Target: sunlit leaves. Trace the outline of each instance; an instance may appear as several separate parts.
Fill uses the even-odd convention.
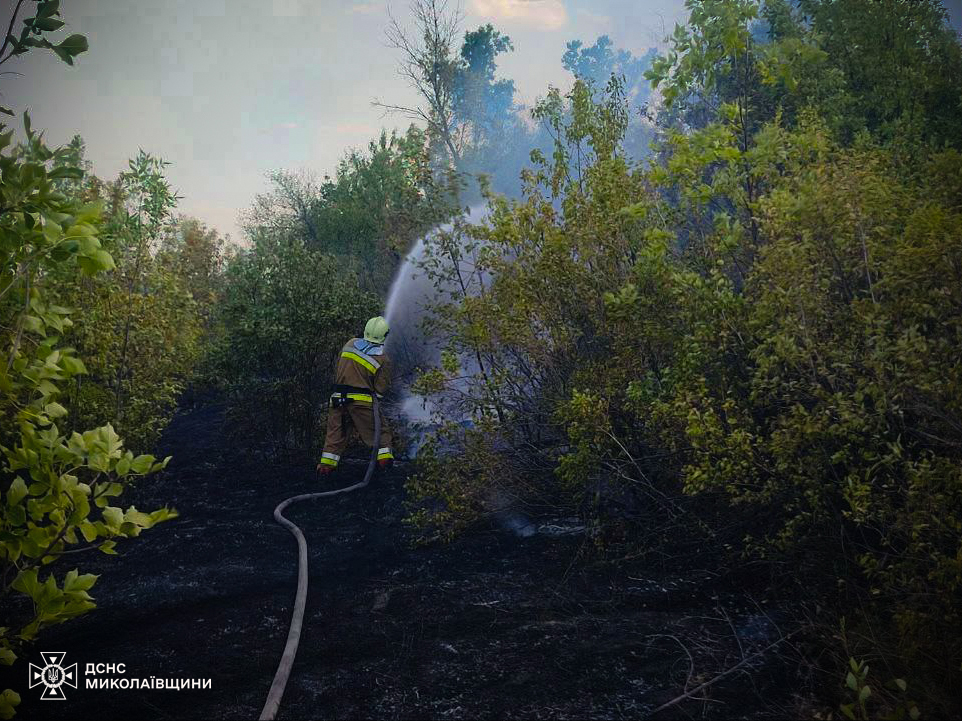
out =
[[[34,16],[23,18],[19,34],[11,33],[6,36],[3,48],[4,55],[0,54],[0,65],[11,58],[25,54],[32,48],[48,49],[53,51],[60,59],[69,65],[73,65],[74,58],[88,50],[88,43],[86,37],[80,34],[73,34],[58,43],[54,43],[47,36],[60,30],[66,25],[60,18],[60,0],[39,0],[36,4]],[[9,22],[12,30],[17,19],[16,14]],[[18,2],[14,11],[19,13],[22,4]],[[3,21],[5,27],[8,22],[6,18]]]
[[[0,414],[5,420],[0,436],[2,467],[0,478],[0,575],[5,579],[1,594],[17,591],[32,601],[11,619],[16,626],[0,628],[0,662],[11,664],[22,641],[32,641],[42,629],[91,610],[94,606],[88,592],[97,577],[74,570],[63,576],[49,569],[66,551],[90,548],[113,554],[118,539],[133,537],[156,523],[177,516],[167,508],[147,514],[114,505],[131,479],[161,470],[167,464],[148,455],[134,456],[110,424],[80,433],[62,430],[71,419],[70,382],[88,374],[88,367],[62,339],[76,331],[75,310],[63,302],[64,291],[81,285],[80,272],[94,279],[115,268],[114,257],[101,246],[103,204],[83,202],[62,192],[62,181],[81,178],[84,171],[70,164],[75,148],[49,149],[24,113],[25,144],[11,149],[9,132],[0,134],[0,324],[4,355],[0,367]],[[56,29],[56,2],[41,2],[31,26],[36,35]],[[71,36],[56,49],[68,60],[87,48],[82,36]],[[0,696],[0,717],[9,718],[19,698],[9,691]],[[44,40],[34,42],[14,42],[14,54],[26,47],[47,47]]]
[[[661,86],[665,102],[670,105],[694,88],[713,89],[721,73],[730,71],[746,52],[750,43],[750,24],[758,15],[758,0],[691,0],[686,4],[690,12],[688,25],[676,25],[670,40],[672,50],[667,55],[656,58],[646,76],[655,86]]]

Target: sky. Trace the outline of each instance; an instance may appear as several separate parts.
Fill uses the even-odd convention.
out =
[[[43,128],[49,145],[65,143],[77,132],[83,137],[96,175],[113,180],[140,148],[171,163],[167,175],[181,198],[177,212],[197,217],[223,234],[241,239],[237,216],[269,187],[267,173],[280,169],[333,173],[340,158],[351,148],[364,147],[383,127],[404,129],[410,121],[399,115],[387,115],[372,104],[375,99],[401,105],[416,104],[414,93],[396,73],[398,54],[385,40],[390,12],[404,24],[411,17],[406,0],[211,0],[68,0],[61,5],[68,32],[87,35],[91,47],[71,69],[50,52],[33,51],[4,65],[13,74],[0,77],[0,103],[20,113],[28,108],[35,128]],[[499,58],[501,75],[515,80],[519,101],[530,106],[552,85],[566,87],[572,81],[560,64],[566,42],[577,38],[588,44],[606,33],[616,45],[638,53],[660,45],[666,33],[686,18],[683,0],[461,0],[464,30],[489,22],[512,38],[515,51]],[[958,28],[962,0],[949,0],[947,5]]]
[[[408,0],[334,0],[69,0],[61,5],[67,31],[87,35],[91,48],[70,68],[51,53],[34,51],[3,66],[20,74],[0,77],[1,103],[20,112],[28,108],[35,128],[45,128],[48,144],[57,145],[80,133],[97,176],[112,180],[141,148],[170,162],[168,176],[181,197],[177,212],[196,216],[221,232],[240,238],[237,217],[269,186],[266,175],[277,168],[332,173],[347,149],[364,146],[384,128],[405,128],[410,121],[372,106],[374,100],[413,105],[416,97],[396,71],[398,55],[385,39],[389,11],[402,22],[409,20]],[[530,106],[552,84],[571,83],[560,62],[567,41],[578,38],[590,42],[606,32],[620,46],[643,52],[684,17],[682,0],[658,0],[642,3],[620,0],[461,0],[465,30],[489,21],[511,37],[516,51],[501,59],[502,75],[515,79],[519,99]]]

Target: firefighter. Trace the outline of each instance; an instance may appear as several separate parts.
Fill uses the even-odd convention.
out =
[[[343,346],[335,369],[333,394],[331,395],[326,438],[321,461],[317,467],[318,474],[327,475],[334,471],[347,444],[349,424],[353,426],[368,446],[378,443],[377,461],[382,470],[393,464],[391,431],[381,415],[380,439],[374,439],[373,394],[380,401],[387,391],[390,381],[390,361],[384,350],[384,344],[390,328],[384,317],[378,316],[367,321],[363,338],[352,338]]]

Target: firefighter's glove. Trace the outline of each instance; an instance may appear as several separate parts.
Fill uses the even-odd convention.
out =
[[[317,473],[322,476],[326,476],[330,474],[334,471],[334,467],[330,465],[321,463],[317,465]]]
[[[392,458],[379,459],[378,464],[379,468],[386,471],[392,467],[394,462]]]

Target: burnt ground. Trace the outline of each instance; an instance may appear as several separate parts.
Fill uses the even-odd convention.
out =
[[[680,569],[644,561],[601,564],[589,561],[585,535],[521,537],[493,523],[448,545],[414,547],[403,520],[404,463],[366,489],[333,499],[296,505],[287,514],[306,534],[310,556],[310,589],[301,644],[278,718],[637,718],[740,663],[736,671],[654,718],[779,718],[810,714],[807,700],[793,690],[804,686],[788,642],[757,654],[792,629],[793,607],[786,598],[750,602],[741,582],[707,569]],[[213,404],[178,414],[163,438],[161,451],[175,456],[166,472],[143,480],[127,499],[145,510],[169,503],[181,516],[121,545],[118,557],[86,553],[75,558],[82,571],[103,574],[92,590],[98,610],[45,632],[37,648],[0,679],[0,688],[11,685],[23,698],[18,718],[257,718],[286,640],[296,583],[296,547],[293,537],[271,519],[274,506],[286,496],[345,485],[364,465],[344,466],[332,481],[317,481],[309,458],[285,462],[243,461],[221,434],[222,409]],[[26,661],[40,662],[38,650],[65,651],[67,663],[78,663],[82,683],[61,702],[38,702],[39,688],[26,690]],[[212,679],[210,690],[97,690],[83,687],[85,663],[125,663],[125,678]]]

